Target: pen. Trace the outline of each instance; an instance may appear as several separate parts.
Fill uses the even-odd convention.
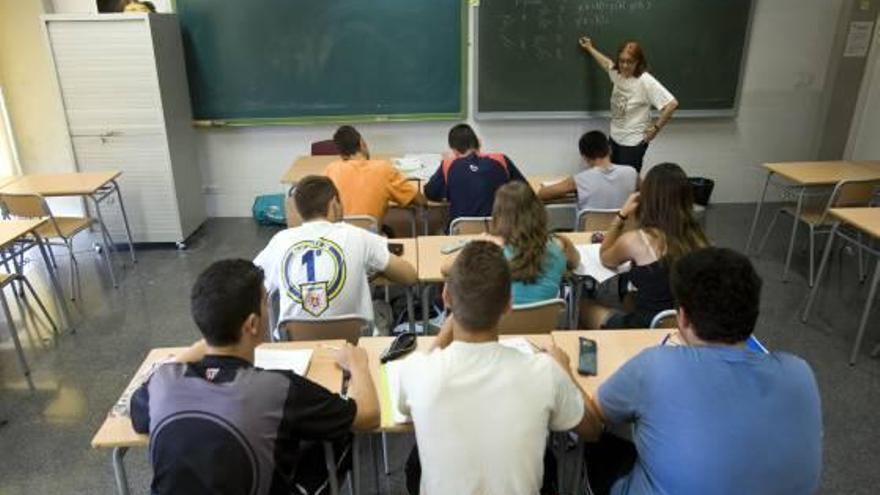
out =
[[[669,340],[671,337],[672,333],[668,333],[662,340],[660,344],[662,346],[666,344]]]

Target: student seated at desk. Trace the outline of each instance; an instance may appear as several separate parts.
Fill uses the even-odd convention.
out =
[[[340,126],[334,135],[333,140],[342,158],[329,164],[324,174],[331,179],[341,193],[344,215],[369,215],[381,222],[391,201],[405,207],[411,204],[425,204],[426,200],[419,190],[416,182],[410,181],[395,167],[387,160],[371,160],[367,144],[355,128],[349,126]]]
[[[559,182],[546,186],[542,184],[538,192],[538,197],[542,200],[549,200],[561,198],[573,193],[577,194],[578,210],[591,209],[620,209],[630,194],[636,191],[638,183],[638,172],[631,166],[613,164],[610,159],[611,152],[607,136],[600,131],[589,131],[581,137],[578,144],[579,150],[587,168],[574,176],[570,176]]]
[[[280,322],[291,319],[316,319],[329,316],[358,315],[369,321],[373,322],[373,310],[368,275],[380,272],[391,281],[411,286],[417,282],[417,271],[409,263],[388,251],[387,239],[364,229],[341,222],[344,202],[331,179],[321,176],[306,176],[298,185],[292,198],[303,221],[302,225],[278,232],[253,261],[266,272],[266,288],[269,293],[280,292]]]
[[[150,435],[150,453],[154,474],[151,489],[152,494],[209,493],[222,494],[261,494],[320,493],[328,479],[322,441],[334,441],[337,459],[350,466],[351,429],[368,430],[379,425],[378,402],[364,350],[347,345],[339,352],[338,363],[351,374],[347,400],[290,371],[268,371],[253,367],[256,347],[263,342],[267,332],[267,303],[262,270],[246,260],[223,260],[210,265],[198,278],[191,292],[191,314],[204,338],[172,363],[159,364],[145,383],[132,395],[130,411],[134,431]]]
[[[601,385],[595,399],[602,416],[608,424],[632,426],[634,445],[606,434],[598,444],[587,444],[587,465],[594,493],[631,494],[817,494],[822,462],[822,419],[818,387],[809,365],[800,358],[783,352],[758,353],[745,346],[759,315],[761,281],[747,257],[728,249],[706,248],[685,255],[672,267],[672,284],[678,306],[678,346],[662,346],[646,349],[621,367]]]
[[[612,309],[588,299],[581,300],[580,323],[583,328],[648,328],[654,315],[658,312],[673,308],[674,302],[669,283],[669,267],[688,252],[710,245],[692,213],[693,200],[691,187],[683,170],[674,163],[662,163],[650,169],[641,186],[641,192],[632,194],[623,206],[606,233],[600,249],[600,258],[603,265],[614,269],[627,262],[631,262],[631,269],[619,278],[635,286],[636,292],[630,301],[627,297],[624,310]],[[625,221],[632,215],[636,216],[638,228],[624,232]]]
[[[424,187],[426,197],[432,201],[449,201],[449,221],[462,217],[489,217],[491,213],[496,191],[502,185],[512,180],[527,181],[507,156],[499,153],[480,153],[480,142],[472,128],[466,124],[458,124],[449,131],[448,142],[453,155],[445,160]]]
[[[453,265],[443,292],[444,301],[453,311],[454,324],[437,338],[437,349],[427,353],[417,352],[401,363],[399,410],[413,419],[421,464],[421,494],[537,494],[542,487],[543,459],[549,430],[558,431],[574,430],[588,438],[597,438],[600,431],[598,419],[586,395],[573,380],[567,356],[555,346],[546,352],[528,355],[500,344],[496,327],[503,313],[511,310],[511,277],[509,265],[501,249],[493,243],[475,240],[463,249]],[[408,485],[414,484],[412,477],[408,475]],[[415,474],[414,461],[410,473]]]

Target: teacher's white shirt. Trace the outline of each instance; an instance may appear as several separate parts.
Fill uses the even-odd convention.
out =
[[[646,130],[651,124],[651,107],[661,109],[676,98],[655,78],[649,72],[644,72],[638,77],[632,77],[626,78],[613,68],[609,68],[609,76],[613,85],[610,108],[611,112],[610,136],[617,143],[624,146],[637,146],[643,141]]]

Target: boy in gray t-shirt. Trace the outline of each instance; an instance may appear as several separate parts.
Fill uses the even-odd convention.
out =
[[[542,185],[538,192],[539,199],[548,200],[561,198],[572,193],[577,193],[578,209],[619,209],[631,193],[636,190],[638,183],[638,174],[635,169],[629,166],[612,164],[610,160],[610,149],[606,135],[600,131],[591,131],[584,134],[579,141],[579,150],[588,168],[555,184]]]

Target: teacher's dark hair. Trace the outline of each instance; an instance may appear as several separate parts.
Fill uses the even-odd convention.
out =
[[[647,61],[641,46],[637,41],[629,40],[621,44],[617,52],[614,62],[613,69],[619,72],[619,59],[622,54],[626,53],[637,62],[633,73],[634,77],[638,77],[648,69]]]

